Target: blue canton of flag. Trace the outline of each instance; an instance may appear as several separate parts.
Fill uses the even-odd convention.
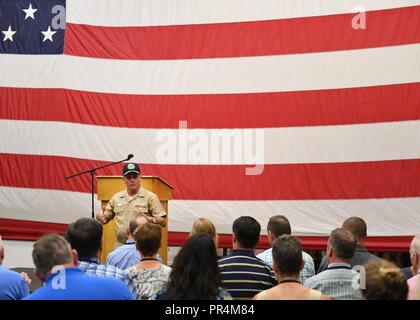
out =
[[[65,11],[66,0],[0,0],[0,53],[21,54],[62,54],[64,45]]]

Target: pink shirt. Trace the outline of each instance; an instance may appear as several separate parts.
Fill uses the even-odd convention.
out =
[[[420,290],[420,285],[419,287],[420,281],[420,274],[416,274],[416,275],[407,280],[407,282],[409,290],[408,296],[408,300],[415,300],[416,298],[416,296],[419,300],[420,292],[417,291]]]

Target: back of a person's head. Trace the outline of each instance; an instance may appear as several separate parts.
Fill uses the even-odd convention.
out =
[[[169,296],[170,299],[212,299],[217,295],[218,289],[221,283],[221,277],[217,262],[216,248],[213,240],[210,236],[203,234],[197,234],[188,238],[174,260],[168,284]]]
[[[258,242],[260,237],[261,227],[258,221],[252,217],[248,216],[243,216],[238,218],[234,221],[232,229],[237,241],[242,248],[250,249],[254,249]]]
[[[341,259],[349,260],[353,257],[356,247],[356,241],[354,235],[349,231],[342,228],[338,228],[333,230],[330,236],[329,240],[329,244],[332,250],[335,257]]]
[[[277,238],[283,235],[290,235],[291,233],[291,227],[289,221],[285,216],[281,215],[271,216],[267,225],[267,230],[269,231]]]
[[[161,244],[162,232],[162,228],[160,225],[151,223],[146,223],[141,225],[140,225],[134,234],[134,238],[136,242],[137,247],[143,257],[148,256],[152,256],[158,252]]]
[[[349,231],[353,234],[356,239],[357,242],[363,241],[367,236],[367,227],[366,223],[362,218],[358,217],[350,217],[345,220],[342,225],[342,228]]]
[[[365,266],[365,272],[366,278],[365,289],[362,289],[363,296],[368,300],[406,300],[408,293],[408,287],[406,279],[400,269],[394,264],[385,260],[381,260],[379,261],[374,261],[368,262]]]
[[[73,260],[72,253],[70,245],[62,236],[55,234],[49,234],[44,236],[40,239],[34,243],[32,255],[34,264],[39,274],[43,277],[55,266],[71,263]]]
[[[135,214],[130,220],[129,225],[129,232],[133,237],[137,228],[142,225],[148,222],[147,217],[142,213],[137,213],[139,214]]]
[[[419,256],[420,256],[420,235],[418,235],[414,237],[413,238],[410,245],[410,251],[413,255],[414,253]]]
[[[191,232],[191,236],[197,234],[205,234],[213,238],[215,242],[216,247],[217,246],[217,242],[216,231],[215,227],[212,221],[206,218],[202,217],[199,217],[193,224]]]
[[[288,235],[282,235],[274,241],[272,250],[273,260],[278,269],[283,276],[290,276],[294,275],[299,274],[302,264],[302,247],[300,241],[296,238],[292,236]]]
[[[96,256],[98,252],[101,247],[102,236],[103,230],[101,223],[94,219],[88,218],[81,218],[76,221],[70,224],[66,232],[65,237],[70,244],[72,248],[77,251],[79,257],[92,257]]]

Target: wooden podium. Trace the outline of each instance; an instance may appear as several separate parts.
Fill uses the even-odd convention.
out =
[[[158,177],[154,176],[141,176],[141,186],[150,191],[156,194],[167,214],[166,220],[167,220],[166,226],[163,228],[162,243],[160,254],[165,264],[167,263],[168,255],[168,200],[172,200],[172,187],[167,183]],[[98,186],[97,192],[98,198],[101,202],[101,208],[106,207],[105,206],[115,193],[119,192],[126,189],[122,176],[97,176]],[[102,242],[102,248],[101,259],[102,263],[105,263],[108,253],[115,249],[116,237],[116,223],[114,219],[104,226],[104,230]]]

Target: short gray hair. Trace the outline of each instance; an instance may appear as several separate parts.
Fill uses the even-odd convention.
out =
[[[411,251],[415,253],[420,255],[420,235],[416,235],[412,240],[410,246]]]
[[[49,234],[44,236],[40,239],[34,243],[34,246],[32,254],[34,264],[39,273],[44,278],[48,272],[55,266],[73,262],[72,252],[70,244],[66,241],[64,237],[56,234]]]

